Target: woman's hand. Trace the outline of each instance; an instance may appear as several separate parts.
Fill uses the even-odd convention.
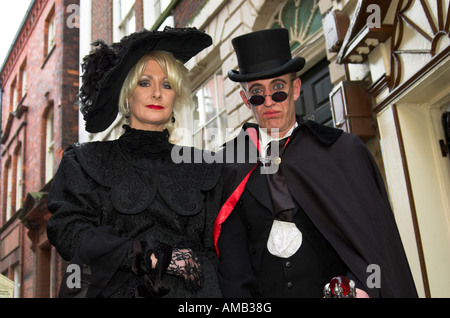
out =
[[[187,288],[195,291],[203,287],[203,276],[201,262],[191,249],[178,249],[174,248],[172,252],[172,258],[166,272],[173,275],[183,278],[184,281]]]

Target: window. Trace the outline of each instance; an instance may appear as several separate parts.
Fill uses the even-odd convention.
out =
[[[20,92],[20,96],[21,100],[26,94],[27,90],[27,76],[26,61],[24,61],[21,67],[20,71],[19,86]]]
[[[44,56],[47,57],[52,51],[55,45],[56,30],[55,17],[55,10],[53,6],[46,20],[45,21],[45,33],[44,40],[45,38],[44,49]]]
[[[54,152],[53,137],[53,110],[52,108],[47,116],[46,125],[46,136],[45,153],[46,157],[45,164],[45,183],[48,183],[53,177]]]
[[[12,212],[12,194],[13,188],[12,181],[13,183],[12,166],[12,162],[10,159],[9,162],[7,166],[7,183],[6,202],[6,221],[7,221],[11,218]]]
[[[21,207],[22,197],[23,191],[22,193],[23,185],[23,164],[22,147],[19,147],[19,148],[16,154],[16,160],[17,164],[16,173],[16,201],[15,199],[16,205],[16,211],[18,211]]]
[[[226,112],[224,100],[223,77],[220,73],[216,73],[205,83],[200,88],[196,93],[194,97],[195,106],[192,110],[193,144],[196,147],[214,151],[216,150],[224,143],[226,134]]]
[[[50,22],[49,20],[48,29],[48,50],[50,51],[53,47],[55,44],[55,33],[56,35],[55,28],[55,21],[54,16],[52,16]]]
[[[17,265],[13,267],[13,273],[14,277],[13,278],[14,284],[14,288],[13,297],[16,298],[20,298],[20,277],[19,268],[19,264],[17,264]]]
[[[10,111],[15,111],[18,103],[18,97],[17,86],[17,82],[15,78],[11,85],[10,106]]]
[[[135,0],[118,0],[118,12],[119,14],[118,21],[119,37],[121,38],[132,33],[136,31],[136,22],[134,6],[135,6]]]
[[[161,30],[166,26],[174,27],[174,21],[173,16],[170,15],[170,8],[173,4],[174,0],[144,0],[144,28],[151,30],[157,28]],[[167,13],[166,16],[163,16],[163,13]]]

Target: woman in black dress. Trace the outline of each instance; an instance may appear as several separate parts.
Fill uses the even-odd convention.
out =
[[[215,269],[216,256],[212,244],[212,227],[217,214],[221,191],[220,165],[212,163],[175,163],[171,156],[174,145],[172,133],[177,123],[175,119],[180,112],[191,101],[186,69],[183,64],[212,43],[208,35],[193,28],[185,29],[168,28],[163,31],[141,31],[124,38],[118,43],[107,45],[100,40],[95,44],[100,47],[84,58],[83,84],[80,91],[81,107],[88,132],[100,132],[106,130],[116,118],[119,110],[127,121],[123,135],[117,140],[76,144],[67,148],[54,179],[48,199],[48,207],[53,216],[48,220],[47,232],[49,240],[63,258],[71,263],[61,283],[60,297],[221,297]],[[182,147],[179,151],[203,152],[196,148]]]

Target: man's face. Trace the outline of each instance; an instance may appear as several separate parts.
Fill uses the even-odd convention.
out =
[[[279,131],[279,137],[283,137],[287,132],[295,123],[295,101],[300,97],[300,92],[301,82],[299,78],[292,80],[293,77],[289,74],[278,77],[269,79],[257,80],[247,83],[247,95],[244,91],[240,91],[241,97],[248,108],[251,109],[258,123],[261,128],[266,128],[268,133]],[[286,100],[279,102],[275,102],[271,97],[274,93],[282,91],[288,94]],[[252,105],[249,100],[254,95],[259,95],[264,96],[264,103],[258,106]]]

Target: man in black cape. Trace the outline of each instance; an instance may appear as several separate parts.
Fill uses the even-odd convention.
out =
[[[417,293],[380,172],[369,151],[358,136],[296,117],[294,101],[300,96],[301,81],[295,74],[305,65],[302,57],[292,59],[287,29],[274,29],[254,32],[235,38],[232,42],[238,58],[239,70],[228,72],[229,79],[242,84],[241,96],[246,106],[251,109],[258,124],[245,124],[240,134],[219,152],[224,162],[224,189],[221,209],[215,223],[214,238],[219,259],[219,278],[224,297],[323,297],[324,286],[334,277],[340,277],[339,283],[347,297],[346,278],[356,283],[356,297],[417,297]]]

